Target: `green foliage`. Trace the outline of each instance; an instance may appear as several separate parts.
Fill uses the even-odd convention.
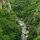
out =
[[[40,8],[39,10],[40,6],[39,7],[40,3],[40,0],[16,0],[14,1],[16,2],[12,3],[12,8],[14,12],[15,10],[16,15],[18,16],[16,17],[23,18],[24,22],[29,26],[29,35],[28,40],[32,40],[37,37],[38,33],[39,33],[40,35],[39,30],[36,30],[40,28],[39,27],[38,25],[40,25]],[[37,31],[38,31],[38,32],[37,33]]]
[[[17,20],[15,19],[17,19],[15,13],[13,11],[9,12],[5,9],[4,11],[4,9],[0,9],[0,40],[15,40],[19,40],[21,36],[21,26],[19,25]],[[15,38],[16,38],[17,39],[15,39]]]
[[[40,40],[40,36],[36,37],[38,38],[34,38],[34,40]]]
[[[23,18],[23,20],[29,27],[29,31],[28,38],[26,39],[31,40],[40,40],[40,35],[39,37],[40,33],[40,0],[10,0],[11,7],[11,11],[8,7],[8,10],[7,8],[3,9],[5,8],[0,9],[0,40],[21,40],[21,31],[22,31],[21,27],[18,22],[18,18],[19,19]]]

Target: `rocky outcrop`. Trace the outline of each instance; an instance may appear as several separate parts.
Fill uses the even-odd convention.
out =
[[[1,9],[4,8],[11,10],[11,5],[9,1],[10,0],[0,0],[0,7]]]

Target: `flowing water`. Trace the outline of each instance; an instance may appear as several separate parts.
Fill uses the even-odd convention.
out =
[[[19,20],[19,23],[22,27],[22,32],[21,39],[23,40],[27,40],[28,35],[29,31],[25,29],[27,28],[27,27],[25,23],[24,22],[24,21]]]

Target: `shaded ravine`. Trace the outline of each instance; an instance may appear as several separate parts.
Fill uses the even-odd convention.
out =
[[[28,32],[27,27],[25,23],[23,23],[25,22],[21,20],[17,21],[19,22],[20,26],[22,26],[22,31],[21,40],[27,40],[28,35],[29,31]]]

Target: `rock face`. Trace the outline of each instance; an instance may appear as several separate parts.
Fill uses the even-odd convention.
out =
[[[25,23],[24,22],[24,21],[19,20],[19,23],[22,27],[22,32],[21,39],[23,40],[27,40],[28,35],[29,31],[28,31]]]
[[[10,0],[0,0],[0,8],[3,9],[1,8],[6,8],[11,9],[11,5],[9,1]]]
[[[0,9],[2,9],[2,0],[0,0]]]

